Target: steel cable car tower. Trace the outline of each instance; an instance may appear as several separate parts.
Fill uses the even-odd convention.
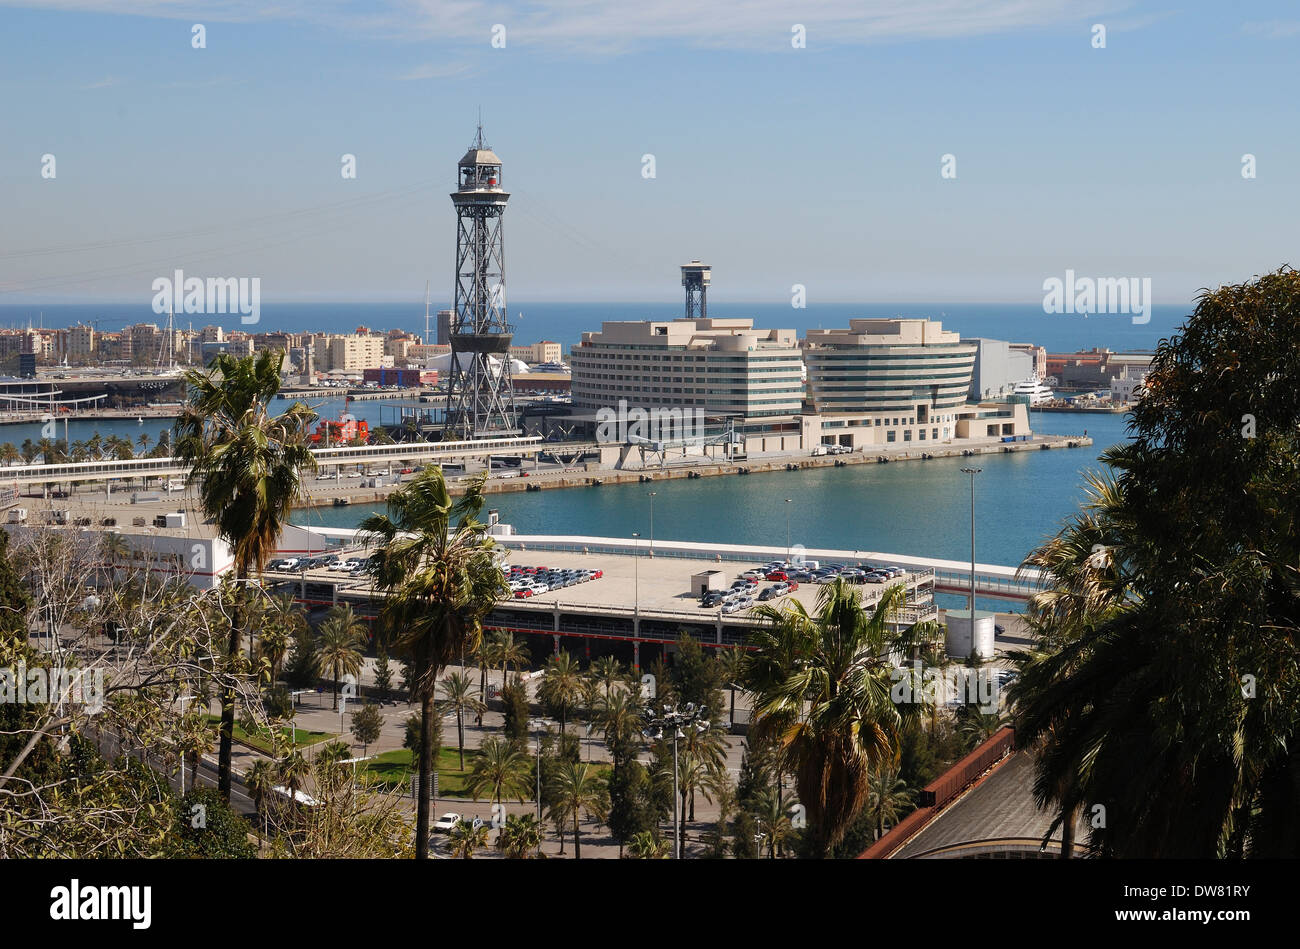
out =
[[[474,143],[458,163],[458,190],[450,195],[457,213],[455,300],[450,338],[451,361],[443,439],[465,439],[509,436],[519,433],[510,369],[511,327],[508,323],[505,302],[503,216],[509,194],[501,188],[501,161],[483,142],[481,123]]]

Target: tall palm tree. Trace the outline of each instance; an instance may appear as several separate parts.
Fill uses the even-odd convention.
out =
[[[521,805],[531,789],[531,759],[517,744],[494,736],[483,741],[466,786],[471,795],[477,798],[482,796],[481,792],[488,792],[488,798],[499,805],[505,797],[517,799]]]
[[[929,635],[928,624],[914,624],[899,632],[891,631],[905,595],[901,584],[885,591],[871,614],[863,609],[858,591],[842,580],[820,588],[815,613],[810,614],[799,601],[779,609],[763,603],[753,611],[763,624],[751,634],[750,643],[756,648],[745,657],[745,680],[755,697],[753,729],[757,739],[774,742],[781,769],[794,774],[800,802],[806,809],[809,839],[814,853],[825,858],[867,802],[869,772],[879,762],[895,760],[903,715],[912,711],[891,701],[892,653],[905,650],[913,640]]]
[[[474,479],[454,504],[439,469],[429,466],[389,497],[386,513],[369,516],[361,524],[362,536],[379,547],[375,555],[377,587],[386,593],[381,618],[395,652],[409,660],[412,670],[411,693],[421,702],[420,795],[417,804],[416,858],[428,858],[434,703],[437,680],[443,669],[464,649],[475,649],[481,637],[483,619],[508,589],[493,552],[493,541],[478,516],[482,509],[484,476]]]
[[[311,769],[310,763],[299,749],[295,748],[276,764],[276,776],[279,782],[288,792],[291,800],[295,800],[294,795],[303,788]]]
[[[140,447],[139,455],[144,455],[151,440],[150,436],[146,433],[142,433],[138,437],[137,442]]]
[[[623,681],[624,671],[621,663],[614,656],[604,656],[593,660],[587,672],[588,677],[600,686],[605,700],[609,699],[612,688]]]
[[[340,680],[346,675],[358,676],[362,668],[365,643],[365,624],[351,612],[351,606],[333,607],[328,616],[320,625],[312,653],[313,667],[318,675],[330,674],[333,684],[333,708],[337,711]]]
[[[4,442],[0,447],[0,462],[7,466],[15,464],[23,458],[22,454],[12,442]]]
[[[461,672],[453,672],[445,676],[441,682],[444,698],[441,704],[442,708],[455,711],[458,735],[459,769],[464,772],[464,717],[467,712],[471,714],[477,713],[485,707],[469,676]]]
[[[576,708],[581,695],[583,682],[577,662],[569,653],[562,651],[548,660],[544,668],[544,675],[537,691],[537,697],[551,712],[560,718],[561,733],[564,733],[568,717]]]
[[[792,796],[788,795],[777,786],[765,786],[756,793],[753,812],[759,832],[763,835],[763,842],[768,846],[768,859],[775,859],[782,850],[785,842],[794,832],[794,828],[791,815],[795,802]]]
[[[588,763],[565,761],[560,764],[552,780],[552,794],[555,805],[564,815],[573,817],[575,859],[581,859],[580,838],[580,819],[582,815],[602,821],[607,811],[607,790],[604,782]]]
[[[264,758],[258,758],[244,774],[244,784],[257,812],[262,818],[259,827],[259,849],[263,834],[269,831],[269,817],[266,806],[266,801],[273,792],[276,782],[275,768],[272,762]]]
[[[241,359],[219,353],[208,373],[187,372],[188,400],[175,424],[178,459],[190,466],[189,483],[199,482],[199,503],[204,516],[214,521],[217,533],[232,549],[236,584],[246,584],[255,571],[260,573],[275,547],[293,504],[305,495],[303,471],[316,468],[307,440],[310,423],[317,417],[304,403],[295,402],[282,414],[273,417],[267,410],[279,389],[282,354],[265,353]],[[232,747],[236,695],[233,681],[222,690],[218,782],[218,793],[228,801],[230,796]],[[237,665],[241,649],[241,625],[237,603],[232,612],[226,658]]]
[[[869,792],[867,810],[875,825],[875,839],[883,836],[887,826],[896,823],[901,815],[910,810],[915,798],[915,793],[899,775],[899,769],[896,763],[888,763],[873,769],[869,781]]]
[[[728,721],[729,727],[734,727],[735,721],[735,711],[736,689],[743,685],[744,663],[744,650],[737,647],[730,647],[716,650],[715,655],[721,671],[722,682],[728,687],[730,704]]]
[[[595,711],[595,723],[602,730],[606,744],[611,753],[615,774],[619,766],[620,759],[625,756],[619,752],[628,747],[642,727],[640,704],[633,695],[623,688],[619,688],[598,702]]]
[[[503,689],[507,683],[507,674],[508,670],[518,671],[530,663],[530,653],[526,644],[516,638],[513,633],[503,630],[494,631],[493,637],[499,644],[495,653],[497,664],[501,667]]]

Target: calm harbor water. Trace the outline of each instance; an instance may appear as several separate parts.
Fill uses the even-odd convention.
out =
[[[493,495],[489,504],[520,533],[573,534],[628,537],[634,531],[649,537],[651,506],[648,490],[655,490],[653,536],[662,539],[785,545],[787,508],[791,542],[810,547],[868,550],[963,560],[970,558],[970,478],[959,471],[970,459],[957,458],[762,474],[745,478],[723,477]],[[1034,413],[1035,430],[1057,434],[1090,434],[1094,447],[986,455],[976,460],[983,473],[976,476],[976,557],[981,562],[1015,565],[1039,542],[1056,531],[1083,499],[1083,471],[1102,467],[1096,456],[1125,437],[1126,416],[1084,413]],[[357,505],[299,512],[298,521],[351,528],[376,506]]]

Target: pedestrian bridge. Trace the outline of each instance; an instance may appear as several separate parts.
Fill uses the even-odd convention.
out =
[[[509,456],[535,456],[544,446],[540,436],[517,437],[460,441],[425,442],[312,449],[319,470],[327,470],[360,465],[411,463],[421,465],[429,463],[452,462],[498,455]],[[17,465],[0,468],[0,485],[19,487],[27,485],[118,480],[128,478],[162,478],[187,475],[190,469],[176,458],[163,457],[48,464]]]

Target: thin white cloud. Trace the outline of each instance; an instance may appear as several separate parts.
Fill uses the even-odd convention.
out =
[[[413,81],[448,78],[466,74],[470,68],[466,63],[426,63],[418,66],[397,78],[402,81]]]
[[[91,90],[111,87],[119,84],[122,80],[110,75],[94,82],[83,85],[81,88],[85,90]]]
[[[806,28],[808,47],[978,36],[1095,22],[1097,17],[1130,11],[1134,0],[821,0],[809,4],[779,0],[740,0],[716,5],[698,0],[637,0],[631,3],[611,3],[606,0],[544,0],[540,2],[486,2],[482,0],[283,0],[272,4],[251,0],[236,0],[218,5],[180,0],[44,0],[41,9],[134,15],[204,22],[307,22],[342,31],[408,41],[438,39],[477,43],[490,50],[494,24],[505,25],[507,46],[544,46],[574,52],[610,53],[662,42],[696,47],[789,50],[792,26],[800,23]],[[0,0],[0,6],[33,6],[32,0]]]

